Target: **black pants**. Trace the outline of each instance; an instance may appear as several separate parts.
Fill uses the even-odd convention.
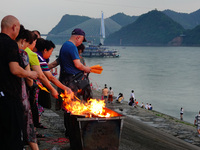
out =
[[[36,103],[35,98],[36,91],[38,87],[36,85],[34,86],[30,89],[29,90],[29,99],[32,113],[33,121],[35,127],[37,127],[39,124],[39,117],[38,108]]]
[[[64,73],[61,73],[59,78],[60,82],[70,88],[74,93],[74,95],[78,97],[79,96],[77,90],[78,92],[78,88],[77,85],[76,85],[72,82],[71,82],[74,78],[76,76],[67,74]],[[65,134],[66,137],[69,137],[70,131],[70,125],[69,127],[70,119],[70,113],[69,113],[65,111],[64,112],[64,125],[66,129]],[[56,109],[60,109],[62,104],[62,100],[63,99],[59,98],[56,103]],[[65,92],[63,90],[58,88],[58,92],[60,93],[63,92],[61,93]],[[81,74],[80,77],[81,79]]]
[[[24,111],[23,106],[21,100],[18,100],[6,97],[1,97],[0,100],[0,149],[5,150],[22,150],[23,148],[23,140],[24,122]]]
[[[78,89],[77,85],[72,82],[75,77],[75,75],[68,74],[61,72],[60,74],[59,81],[63,84],[68,87],[73,91],[75,96],[79,97],[78,92],[77,93]],[[62,99],[60,96],[57,101],[56,99],[56,104],[55,108],[56,110],[60,110],[61,108],[62,103]],[[62,93],[63,93],[65,92],[61,89],[59,88],[57,89],[59,94]],[[83,75],[83,74],[81,71],[80,76],[81,79]]]
[[[70,113],[69,113],[65,111],[64,114],[64,125],[66,130],[65,133],[65,137],[69,137],[70,132],[69,134],[70,130]]]

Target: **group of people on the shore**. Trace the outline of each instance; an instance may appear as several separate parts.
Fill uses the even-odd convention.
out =
[[[110,86],[108,90],[107,84],[105,84],[103,89],[102,90],[102,99],[105,100],[105,103],[109,103],[113,104],[113,99],[114,93],[112,87],[111,88]]]
[[[39,98],[41,94],[39,87],[45,88],[45,86],[52,96],[57,99],[57,111],[63,107],[62,100],[58,98],[60,93],[65,91],[74,99],[74,95],[78,97],[83,96],[85,100],[91,98],[92,94],[88,77],[88,73],[90,73],[91,67],[86,66],[79,53],[77,47],[87,40],[85,38],[85,33],[82,29],[77,28],[72,31],[70,39],[64,43],[60,50],[59,58],[55,61],[60,65],[60,75],[59,80],[54,76],[50,70],[56,66],[55,63],[47,64],[55,46],[53,42],[40,37],[40,32],[36,30],[35,31],[31,31],[25,28],[15,16],[9,15],[3,18],[1,22],[0,45],[0,69],[1,71],[0,78],[0,145],[1,149],[12,150],[22,150],[27,143],[32,150],[39,150],[37,138],[41,138],[45,136],[38,133],[37,132],[36,128],[41,128],[46,129],[47,127],[43,126],[40,121],[40,117],[44,110],[40,104],[40,100]],[[64,122],[66,129],[66,136],[68,136],[69,127],[66,122]],[[50,83],[50,82],[57,86],[57,91]],[[81,47],[81,51],[83,51],[85,47]],[[45,95],[43,98],[51,97]],[[64,113],[68,113],[65,110]]]
[[[138,105],[138,101],[136,100],[134,90],[132,90],[130,96],[130,97],[128,105],[135,107],[139,106]],[[154,109],[153,108],[151,104],[146,103],[146,105],[144,105],[143,101],[140,107],[143,108],[150,110]]]

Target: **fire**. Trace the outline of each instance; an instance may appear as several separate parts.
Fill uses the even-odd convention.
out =
[[[105,109],[105,100],[101,100],[91,99],[89,101],[85,102],[83,102],[75,96],[74,97],[76,98],[72,98],[70,94],[66,93],[68,92],[66,90],[65,92],[60,94],[60,95],[62,98],[63,102],[63,106],[64,106],[66,110],[70,111],[72,114],[77,115],[83,115],[87,117],[93,117],[91,116],[102,117],[111,117],[110,113],[106,112]]]

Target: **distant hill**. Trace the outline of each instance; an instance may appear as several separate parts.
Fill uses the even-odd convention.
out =
[[[48,34],[47,39],[51,40],[56,44],[61,44],[66,41],[70,37],[71,33],[74,28],[80,28],[84,30],[86,34],[86,38],[88,41],[92,41],[95,44],[99,44],[100,40],[100,32],[101,20],[100,18],[98,19],[81,16],[75,16],[65,15],[58,24],[58,25],[53,28]],[[116,22],[109,18],[105,18],[107,19],[104,19],[106,36],[119,30],[122,26]]]
[[[142,44],[149,45],[166,45],[168,41],[170,45],[187,45],[191,42],[195,45],[199,45],[198,41],[200,33],[198,29],[198,25],[200,25],[200,9],[190,14],[184,13],[180,13],[170,10],[166,10],[161,12],[157,11],[161,16],[152,14],[157,12],[155,10],[147,13],[140,16],[129,16],[123,13],[118,13],[104,20],[105,24],[106,38],[105,43],[110,45],[121,44],[133,45],[131,44],[138,45]],[[87,40],[94,44],[99,44],[100,30],[100,18],[92,18],[84,16],[71,15],[65,14],[62,18],[58,24],[48,33],[47,39],[52,40],[56,44],[63,44],[70,37],[71,33],[74,28],[82,28],[86,32],[86,36]],[[179,33],[183,36],[177,37]],[[130,36],[134,34],[134,37]],[[165,29],[163,31],[160,29]],[[112,34],[112,36],[108,36]]]
[[[179,36],[184,32],[184,28],[179,24],[163,13],[159,11],[155,10],[154,10],[142,15],[134,22],[122,28],[118,31],[112,34],[105,40],[105,44],[110,45],[136,45],[155,46],[168,45],[175,37]]]
[[[125,13],[118,13],[114,15],[109,18],[111,19],[117,23],[122,26],[125,26],[134,22],[138,17],[139,16],[131,16],[133,17],[123,14]]]
[[[164,13],[174,20],[175,21],[182,25],[185,29],[192,29],[196,27],[198,25],[200,25],[200,9],[194,12],[189,14],[187,13],[180,13],[170,10],[166,10],[162,12]]]
[[[200,46],[200,25],[199,25],[194,28],[195,29],[185,31],[182,44],[184,46]]]
[[[50,34],[57,34],[66,30],[67,29],[71,28],[88,20],[92,18],[90,18],[85,16],[69,15],[67,14],[63,16],[61,20],[49,33]]]

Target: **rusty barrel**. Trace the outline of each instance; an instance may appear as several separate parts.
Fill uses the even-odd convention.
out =
[[[105,109],[110,112],[115,113],[115,117],[104,118],[98,117],[92,118],[85,118],[84,116],[74,115],[72,114],[68,115],[69,126],[70,130],[69,131],[70,147],[74,150],[118,150],[120,141],[123,124],[123,119],[126,117],[122,115],[107,108]]]

